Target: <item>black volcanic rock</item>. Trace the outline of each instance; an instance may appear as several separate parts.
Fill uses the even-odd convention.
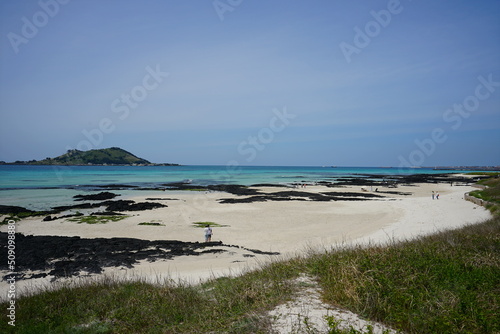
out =
[[[246,186],[240,185],[211,185],[207,187],[209,190],[225,192],[230,193],[236,195],[258,195],[262,193],[258,191],[258,190],[250,188]]]
[[[0,206],[0,214],[10,214],[29,213],[33,213],[34,211],[21,207],[17,206],[1,205]]]
[[[278,192],[262,194],[253,196],[240,198],[228,198],[219,200],[219,203],[227,204],[260,202],[271,201],[348,201],[361,201],[379,198],[383,198],[384,196],[377,195],[369,193],[338,192],[313,193],[301,191],[280,191]]]
[[[118,200],[116,201],[110,201],[104,202],[106,206],[106,211],[138,211],[149,210],[162,207],[166,207],[168,206],[160,203],[150,202],[144,202],[136,203],[131,200]]]
[[[241,248],[233,245],[225,245],[221,242],[200,243],[196,242],[185,242],[173,240],[159,240],[153,241],[130,238],[101,238],[89,239],[77,237],[47,236],[36,236],[16,234],[16,279],[27,279],[52,275],[56,277],[67,277],[80,275],[82,271],[89,273],[101,273],[104,267],[124,267],[131,268],[141,260],[145,260],[153,262],[159,260],[168,260],[178,256],[197,256],[201,254],[226,252],[226,250],[214,247],[223,247]],[[7,259],[7,244],[8,233],[0,233],[0,256]],[[247,250],[257,254],[278,255],[279,253],[264,252],[257,250]],[[2,261],[0,265],[0,270],[7,270],[7,261]],[[33,271],[38,272],[34,274],[28,274]]]
[[[101,192],[97,194],[81,195],[76,195],[72,197],[77,201],[81,201],[88,200],[95,201],[102,200],[100,201],[106,200],[110,200],[120,195],[108,192]]]
[[[106,211],[138,211],[149,210],[162,207],[168,207],[165,205],[160,203],[150,202],[141,202],[137,203],[132,200],[118,200],[114,201],[108,200],[110,201],[106,201],[98,203],[86,203],[64,206],[58,206],[52,208],[54,213],[70,210],[81,209],[89,209],[101,207],[106,207]]]

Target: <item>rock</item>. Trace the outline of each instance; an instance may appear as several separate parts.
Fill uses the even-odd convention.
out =
[[[106,211],[136,211],[149,210],[162,207],[166,207],[168,206],[159,203],[151,202],[143,202],[137,203],[131,200],[119,200],[113,201],[109,200],[104,202],[96,203],[85,203],[73,205],[53,207],[53,213],[56,213],[69,210],[82,209],[89,209],[101,207],[106,207]]]
[[[20,213],[34,213],[34,211],[22,207],[16,206],[0,205],[0,214],[14,214],[16,215]]]
[[[149,210],[162,207],[168,207],[164,204],[152,202],[144,202],[136,203],[131,200],[119,200],[117,201],[111,201],[105,202],[106,206],[106,211],[138,211]]]
[[[16,259],[17,279],[28,279],[36,276],[28,274],[36,271],[39,278],[48,275],[59,277],[79,276],[82,271],[90,273],[101,273],[105,267],[123,267],[132,268],[138,261],[145,260],[149,261],[168,260],[178,256],[184,256],[188,255],[197,256],[201,254],[227,252],[227,250],[212,247],[230,247],[241,248],[237,246],[225,245],[221,242],[200,243],[196,242],[185,242],[173,240],[158,240],[154,241],[130,238],[101,238],[89,239],[77,237],[47,236],[41,236],[25,235],[16,233]],[[7,258],[8,233],[0,232],[0,257]],[[247,249],[247,251],[258,254],[278,255],[280,253],[268,253],[257,250]],[[7,261],[2,261],[0,265],[0,270],[7,270]]]
[[[102,200],[107,200],[112,199],[120,195],[109,192],[101,192],[97,194],[83,195],[76,195],[72,197],[75,198],[75,201],[80,201],[89,200],[93,201]]]

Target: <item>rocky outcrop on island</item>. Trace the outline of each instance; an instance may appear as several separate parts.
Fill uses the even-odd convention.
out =
[[[42,160],[18,161],[11,164],[45,165],[160,165],[177,166],[177,164],[166,163],[158,164],[152,163],[145,159],[137,157],[137,156],[123,149],[116,147],[111,147],[111,148],[82,151],[75,149],[69,150],[64,154],[54,158],[47,158]]]

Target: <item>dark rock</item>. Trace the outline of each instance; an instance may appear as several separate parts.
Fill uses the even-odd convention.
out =
[[[0,205],[0,214],[14,214],[16,215],[20,213],[34,213],[34,211],[22,207],[16,206]]]
[[[163,201],[168,200],[175,201],[173,200],[178,200],[180,199],[170,198],[146,198],[146,201]]]
[[[268,184],[265,183],[261,184],[255,184],[250,187],[272,187],[281,188],[285,188],[288,186],[281,184]]]
[[[89,215],[94,216],[121,216],[126,215],[121,213],[110,211],[102,211],[100,212],[94,212]]]
[[[167,207],[166,205],[158,203],[150,202],[143,202],[137,203],[131,200],[118,200],[114,201],[106,201],[99,203],[85,203],[73,205],[53,207],[53,213],[56,213],[69,210],[82,209],[89,209],[101,207],[106,207],[106,211],[138,211],[149,210],[162,207]]]
[[[207,187],[209,190],[225,192],[240,196],[245,195],[258,195],[262,193],[258,191],[258,190],[250,188],[246,186],[238,185],[212,185]]]
[[[268,193],[242,198],[231,198],[218,200],[221,203],[228,203],[232,204],[237,203],[246,203],[270,201],[347,201],[356,201],[367,200],[375,198],[382,198],[383,196],[368,193],[340,192],[313,193],[301,191],[278,191],[280,192]]]
[[[384,198],[384,196],[379,195],[371,193],[366,193],[346,192],[323,192],[322,194],[333,197],[341,197],[339,198],[348,197],[352,197],[371,198]]]
[[[197,256],[201,254],[226,252],[225,250],[211,247],[241,247],[225,245],[221,242],[198,243],[169,240],[161,240],[153,241],[130,238],[102,238],[88,239],[77,237],[43,236],[24,235],[17,233],[16,238],[16,279],[26,279],[51,275],[58,277],[67,277],[80,275],[82,271],[90,273],[101,273],[105,267],[123,267],[131,268],[140,260],[154,261],[171,259],[177,256],[184,256],[188,255]],[[0,232],[0,257],[7,258],[7,244],[8,233]],[[277,255],[280,253],[271,253],[247,249],[247,251],[259,254]],[[7,270],[7,261],[2,261],[0,265],[0,270]],[[32,271],[39,272],[30,276],[27,273]],[[8,279],[9,275],[3,278]]]
[[[83,203],[81,204],[70,205],[64,206],[60,206],[52,207],[52,212],[54,213],[58,213],[63,211],[79,209],[88,209],[95,208],[101,206],[101,204],[93,203]]]
[[[162,207],[168,207],[165,205],[160,203],[150,202],[144,202],[136,203],[131,200],[119,200],[117,201],[110,201],[104,202],[106,206],[106,211],[138,211],[149,210]]]
[[[72,197],[75,198],[75,201],[80,201],[89,200],[93,201],[102,200],[107,200],[112,199],[120,195],[108,192],[101,192],[97,194],[83,195],[76,195]]]
[[[174,182],[172,183],[162,184],[161,186],[165,187],[164,188],[163,190],[207,190],[209,189],[205,186],[193,185],[187,182]]]

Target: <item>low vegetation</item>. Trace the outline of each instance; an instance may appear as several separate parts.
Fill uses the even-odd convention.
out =
[[[308,261],[312,273],[318,276],[326,301],[350,310],[367,318],[383,322],[393,327],[409,333],[492,333],[500,330],[500,322],[496,316],[500,311],[500,221],[498,216],[489,222],[455,231],[441,233],[409,242],[383,247],[358,248],[318,255]]]
[[[193,223],[194,227],[203,228],[208,227],[206,226],[215,227],[228,227],[228,225],[223,225],[213,222],[195,222]]]
[[[141,222],[143,223],[139,223],[138,225],[145,226],[164,226],[166,225],[161,223],[155,222]]]
[[[470,195],[488,202],[486,206],[492,213],[500,213],[500,173],[491,173],[488,175],[492,177],[484,179],[477,183],[486,187],[485,189],[473,191],[468,194]]]
[[[333,305],[350,310],[368,319],[381,322],[395,329],[408,333],[494,333],[500,330],[500,216],[487,222],[410,241],[386,246],[348,248],[265,264],[261,269],[233,278],[214,279],[198,286],[189,286],[168,281],[151,284],[141,281],[127,282],[108,277],[19,298],[17,302],[16,333],[268,333],[271,319],[266,317],[267,311],[290,299],[300,286],[294,285],[293,279],[304,273],[316,277],[323,291],[323,299]],[[329,319],[332,333],[341,333],[335,321]],[[8,332],[11,328],[4,319],[0,325],[0,331]],[[7,303],[0,305],[6,313]]]
[[[4,225],[8,224],[8,222],[12,220],[16,221],[16,222],[26,218],[32,217],[36,217],[44,215],[46,215],[46,212],[18,212],[20,213],[12,214],[8,214],[4,216],[2,222],[1,220],[0,225]]]
[[[68,221],[80,223],[93,224],[103,224],[107,223],[111,221],[114,222],[122,220],[130,216],[122,215],[103,215],[101,216],[91,215],[89,216],[80,216],[68,219]]]

